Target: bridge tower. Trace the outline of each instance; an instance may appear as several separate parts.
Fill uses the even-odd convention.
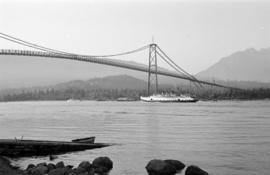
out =
[[[157,55],[156,51],[157,45],[153,43],[154,44],[150,44],[149,51],[149,61],[148,78],[148,96],[152,95],[153,94],[157,94],[158,92],[158,84],[157,67]]]

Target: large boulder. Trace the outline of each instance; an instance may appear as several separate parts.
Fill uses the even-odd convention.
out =
[[[187,168],[185,172],[185,175],[208,175],[208,173],[197,166],[192,165],[188,167]]]
[[[71,165],[67,165],[66,167],[70,169],[71,169],[75,166]]]
[[[98,175],[107,175],[110,170],[108,168],[104,167],[97,167],[94,169],[94,172],[91,172]]]
[[[50,175],[65,175],[66,170],[64,169],[66,168],[57,168],[52,170],[47,174]]]
[[[164,160],[165,162],[171,165],[175,168],[177,172],[181,171],[185,168],[185,164],[181,162],[182,161],[167,159],[169,160]]]
[[[149,175],[174,175],[176,173],[176,169],[171,164],[167,163],[166,162],[162,160],[154,159],[155,160],[151,160],[146,166],[146,169]]]
[[[34,164],[29,164],[26,169],[27,171],[32,169],[36,167],[35,166]]]
[[[36,168],[31,169],[31,174],[34,175],[44,175],[48,173],[48,168],[46,166],[40,165],[38,166],[34,167]]]
[[[107,157],[99,157],[95,159],[94,159],[92,163],[93,167],[96,169],[102,169],[108,172],[109,171],[113,168],[113,162]]]
[[[63,167],[64,175],[66,175],[73,172],[72,168],[69,167],[71,166],[66,166],[64,169]]]
[[[61,162],[56,163],[55,167],[56,165],[56,168],[64,168],[65,166],[63,161],[59,161]]]
[[[77,166],[83,168],[87,171],[90,171],[92,167],[93,167],[89,161],[83,161]]]
[[[73,170],[73,172],[77,174],[83,174],[83,173],[87,172],[87,170],[81,167],[79,167]]]
[[[57,167],[53,164],[51,163],[50,162],[47,166],[49,172],[54,169]]]

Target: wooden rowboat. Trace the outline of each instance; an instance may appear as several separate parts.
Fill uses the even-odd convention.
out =
[[[95,137],[88,137],[84,138],[72,140],[72,142],[79,143],[94,143],[95,139]]]
[[[88,137],[90,138],[77,139],[70,141],[51,141],[33,140],[29,140],[7,139],[0,139],[0,155],[2,156],[13,157],[21,157],[42,156],[51,155],[55,154],[59,154],[76,151],[81,151],[89,149],[101,148],[104,147],[110,146],[113,144],[99,143],[94,143],[95,137]]]

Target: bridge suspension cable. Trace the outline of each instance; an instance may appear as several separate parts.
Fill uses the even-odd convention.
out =
[[[48,52],[48,50],[40,48],[37,48],[28,44],[20,42],[21,41],[14,40],[10,38],[3,36],[0,35],[0,38],[2,38],[9,41],[16,43],[20,45],[22,45],[32,48],[43,51]]]
[[[149,71],[147,67],[135,65],[117,61],[117,60],[108,59],[106,58],[102,59],[88,56],[68,55],[52,53],[44,52],[33,51],[17,50],[1,49],[0,51],[0,55],[8,55],[29,56],[33,56],[42,57],[55,58],[73,60],[101,64],[118,67],[134,70],[148,73]],[[159,70],[158,69],[157,74],[171,77],[183,79],[191,81],[196,81],[186,76],[181,75],[178,73],[171,72],[163,70]],[[237,90],[241,90],[241,89],[224,85],[219,84],[200,80],[197,80],[198,83],[215,86],[225,88],[233,89]]]
[[[10,35],[6,34],[0,32],[0,37],[4,39],[21,45],[39,50],[51,53],[55,53],[59,54],[70,55],[74,56],[79,54],[76,54],[59,50],[57,50],[42,46],[41,45],[26,41]],[[158,50],[162,53],[159,53],[157,50],[157,54],[168,64],[175,70],[181,74],[189,77],[195,79],[192,75],[189,74],[183,69],[174,62],[161,50],[159,46],[157,46]],[[123,52],[115,54],[103,55],[86,55],[89,56],[99,58],[103,58],[121,56],[135,53],[146,49],[149,48],[150,45],[146,45],[144,46],[134,50]],[[196,82],[194,81],[192,82],[198,87]],[[79,55],[82,56],[87,56],[85,55]]]
[[[170,62],[176,67],[180,70],[186,75],[191,78],[197,81],[197,80],[194,76],[190,74],[182,68],[175,63],[159,46],[157,46],[158,49],[169,61]]]
[[[158,51],[157,52],[160,57],[164,60],[173,68],[178,72],[181,73],[194,80],[195,81],[191,81],[198,87],[198,86],[202,87],[202,86],[194,76],[190,74],[178,65],[171,59],[170,58],[157,44]],[[165,58],[162,56],[161,55],[159,52],[160,51],[165,57]]]
[[[21,45],[32,48],[43,51],[56,53],[67,54],[72,54],[67,52],[56,50],[46,47],[40,45],[25,41],[25,40],[20,39],[16,37],[11,36],[0,32],[0,37],[4,39]]]
[[[22,45],[28,47],[43,51],[51,53],[54,53],[68,55],[72,55],[89,56],[99,58],[113,57],[127,55],[142,51],[149,48],[149,44],[144,46],[137,49],[132,50],[119,53],[114,54],[102,55],[85,55],[72,53],[59,50],[57,50],[42,46],[41,45],[26,41],[10,35],[5,34],[0,32],[0,38],[2,38],[9,41]]]
[[[190,78],[190,77],[186,75],[186,74],[181,71],[171,63],[165,58],[164,57],[160,52],[159,54],[159,51],[156,52],[157,54],[158,55],[168,64],[176,71],[182,75],[187,77]],[[198,84],[194,81],[191,82],[197,87],[199,87],[201,86],[198,86],[199,82]]]
[[[58,50],[52,49],[26,41],[20,39],[0,32],[0,38],[22,45],[39,50],[43,51],[43,52],[12,50],[0,50],[0,55],[24,55],[33,56],[50,57],[66,59],[81,61],[91,62],[101,64],[125,68],[139,71],[158,74],[187,80],[198,83],[199,85],[203,84],[215,86],[225,88],[240,90],[239,88],[232,87],[200,80],[196,79],[195,77],[188,73],[174,62],[159,46],[155,44],[157,47],[156,53],[164,60],[174,69],[178,72],[177,73],[161,70],[155,70],[157,71],[150,70],[142,66],[132,65],[133,64],[122,63],[116,60],[107,59],[107,57],[112,57],[126,55],[134,53],[139,52],[148,48],[152,45],[146,45],[137,49],[129,51],[119,53],[115,54],[101,55],[83,55],[66,52]]]

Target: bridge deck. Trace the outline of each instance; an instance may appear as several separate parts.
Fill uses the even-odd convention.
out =
[[[125,63],[115,60],[104,58],[91,56],[83,55],[78,55],[54,53],[38,51],[20,50],[1,49],[3,50],[0,50],[0,55],[6,55],[25,56],[29,56],[44,57],[55,58],[72,60],[88,62],[107,65],[112,66],[139,71],[144,72],[149,72],[149,71],[148,67],[138,66],[126,63]],[[165,76],[188,80],[202,84],[210,85],[224,88],[237,89],[239,88],[236,88],[222,85],[205,81],[197,80],[198,79],[195,80],[184,75],[182,75],[176,72],[160,70],[158,70],[157,69],[157,74]],[[154,70],[150,70],[152,74],[153,73],[156,73]]]

